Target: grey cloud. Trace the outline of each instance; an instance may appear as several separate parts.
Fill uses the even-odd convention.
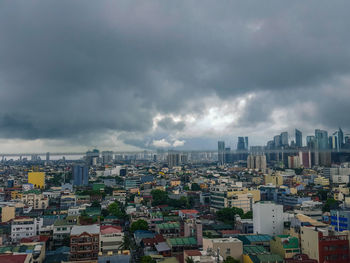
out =
[[[203,114],[203,99],[216,94],[224,101],[246,93],[266,94],[249,104],[239,123],[244,127],[251,127],[260,122],[269,122],[269,116],[275,107],[290,105],[297,101],[313,101],[318,107],[316,114],[309,120],[307,116],[301,116],[300,125],[310,120],[310,125],[318,124],[330,127],[337,122],[341,125],[347,125],[350,107],[343,98],[334,98],[334,105],[326,100],[320,87],[326,84],[331,88],[336,76],[349,75],[350,67],[349,27],[348,10],[350,6],[349,1],[340,1],[336,4],[325,1],[310,1],[306,4],[301,1],[286,2],[272,1],[264,5],[260,1],[238,2],[184,1],[155,1],[141,2],[119,1],[5,1],[0,3],[0,113],[0,137],[32,139],[38,138],[67,139],[72,137],[89,138],[90,134],[112,131],[144,133],[145,139],[125,139],[132,145],[144,145],[152,139],[150,133],[153,123],[153,117],[159,114]],[[181,122],[176,123],[167,117],[158,123],[162,129],[172,131],[184,130],[185,124]]]
[[[185,123],[182,121],[175,122],[171,117],[166,117],[162,119],[157,123],[160,128],[170,131],[176,131],[183,130],[185,126]]]

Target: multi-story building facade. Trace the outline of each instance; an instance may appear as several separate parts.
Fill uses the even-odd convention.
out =
[[[43,224],[43,218],[26,218],[22,217],[24,218],[16,218],[12,220],[11,227],[11,238],[12,242],[17,242],[21,240],[22,238],[26,238],[38,235],[40,234],[40,229],[42,228]]]
[[[251,211],[255,199],[253,198],[259,196],[260,201],[260,191],[258,195],[257,192],[251,193],[250,190],[245,189],[241,188],[219,187],[213,187],[210,192],[211,194],[211,203],[210,207],[212,211],[216,211],[223,208],[232,207],[242,208],[244,212]]]
[[[98,260],[99,246],[100,225],[85,225],[83,226],[73,226],[70,236],[70,261],[83,261]]]
[[[283,211],[283,205],[276,204],[273,202],[268,202],[262,201],[264,202],[258,202],[253,205],[253,217],[254,233],[261,234],[267,234],[272,236],[279,235],[283,233],[284,224]]]
[[[312,259],[318,260],[318,262],[339,263],[347,263],[350,261],[349,256],[349,244],[348,235],[335,232],[329,230],[325,228],[309,227],[301,227],[300,236],[301,245],[302,253],[306,254]]]
[[[122,231],[121,227],[107,225],[105,226],[101,226],[100,229],[100,250],[103,254],[107,254],[111,252],[114,253],[118,252],[121,248],[121,246],[123,242],[124,234]]]
[[[55,221],[53,228],[53,239],[55,246],[62,246],[64,240],[70,236],[71,230],[75,225],[79,225],[79,216],[68,216],[64,219],[60,219]]]
[[[33,208],[35,210],[43,210],[47,208],[49,204],[49,199],[44,197],[39,190],[32,190],[22,194],[21,201],[26,205]]]

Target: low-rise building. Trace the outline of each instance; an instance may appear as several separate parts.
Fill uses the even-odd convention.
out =
[[[240,239],[229,237],[231,238],[219,238],[213,239],[203,238],[203,250],[215,252],[219,251],[220,256],[221,256],[225,259],[229,256],[242,262],[243,250],[243,243]]]
[[[121,227],[117,226],[112,226],[109,225],[105,226],[101,226],[100,229],[100,250],[103,254],[107,254],[111,252],[115,253],[119,251],[123,242],[124,234]]]
[[[299,242],[298,238],[289,236],[290,235],[277,235],[279,236],[275,236],[270,240],[270,244],[271,252],[279,255],[283,258],[291,258],[295,255],[300,253]]]

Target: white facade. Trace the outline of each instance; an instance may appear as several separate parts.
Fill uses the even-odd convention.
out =
[[[43,219],[41,218],[22,218],[20,219],[15,219],[12,221],[11,228],[11,238],[13,242],[17,242],[21,240],[22,238],[26,238],[39,235],[41,229],[43,225]]]
[[[283,234],[284,222],[283,209],[283,205],[279,205],[272,202],[261,202],[253,204],[253,217],[254,233],[271,235],[273,236]]]

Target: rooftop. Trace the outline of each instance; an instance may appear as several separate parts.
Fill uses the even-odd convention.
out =
[[[170,246],[177,246],[192,245],[196,245],[197,243],[197,242],[196,238],[192,237],[184,237],[182,238],[171,238],[167,239],[168,243],[172,245]]]
[[[100,226],[95,224],[96,225],[89,225],[77,226],[73,226],[72,230],[71,231],[71,235],[79,235],[85,232],[91,234],[99,234],[100,232]]]

